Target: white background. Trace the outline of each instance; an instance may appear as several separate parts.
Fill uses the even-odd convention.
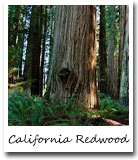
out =
[[[136,62],[137,58],[137,36],[137,31],[136,29],[138,28],[136,20],[137,20],[137,11],[138,7],[135,1],[134,2],[134,46],[134,90],[134,132],[134,148],[135,146],[134,152],[133,154],[123,153],[125,154],[117,153],[112,154],[110,153],[104,153],[106,154],[100,153],[88,153],[82,154],[78,153],[78,154],[73,153],[73,154],[69,153],[67,154],[63,153],[57,154],[49,153],[41,153],[37,154],[35,153],[29,154],[25,153],[19,154],[7,154],[3,152],[3,52],[4,54],[3,35],[4,30],[3,21],[3,11],[4,7],[3,4],[3,0],[0,0],[0,23],[1,21],[0,28],[0,41],[1,39],[0,46],[0,69],[1,73],[0,92],[1,90],[0,99],[1,97],[0,103],[1,101],[0,110],[1,108],[0,115],[0,128],[1,126],[0,133],[0,153],[1,159],[7,159],[11,158],[16,159],[39,159],[43,158],[62,159],[84,159],[88,158],[88,159],[92,158],[99,159],[124,159],[122,158],[127,159],[133,158],[134,159],[138,158],[137,155],[136,150],[137,152],[136,144],[138,143],[136,135],[137,127],[136,121],[137,122],[137,98],[137,84],[136,86],[137,78],[137,69],[136,71],[137,66]],[[23,0],[21,1],[18,0],[18,2],[23,2]],[[37,0],[37,1],[39,5],[40,0],[39,1]],[[8,0],[9,2],[13,0]],[[122,0],[122,4],[124,1]],[[48,2],[46,0],[44,1]],[[121,134],[123,132],[122,130]],[[87,2],[86,0],[84,1]],[[75,1],[77,0],[73,0]]]

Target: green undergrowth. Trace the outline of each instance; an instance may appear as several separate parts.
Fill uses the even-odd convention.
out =
[[[97,114],[103,117],[110,118],[114,118],[118,116],[122,116],[128,114],[128,110],[126,108],[120,109],[120,107],[118,103],[106,97],[101,98],[99,102],[100,106],[100,110],[96,113],[95,112],[85,109],[76,103],[74,101],[74,97],[69,98],[69,99],[65,105],[63,102],[58,102],[58,103],[53,100],[49,102],[45,100],[45,97],[31,96],[28,91],[21,92],[18,90],[14,90],[11,92],[9,92],[8,101],[8,122],[9,126],[104,126],[109,125],[102,118],[98,117],[93,117]]]
[[[129,108],[120,104],[118,100],[114,100],[110,97],[105,95],[105,94],[100,93],[99,96],[99,109],[98,113],[99,113],[101,117],[108,118],[114,120],[115,120],[121,123],[126,124],[128,125],[129,123]]]
[[[18,90],[14,90],[11,92],[9,92],[8,101],[8,124],[11,126],[55,126],[78,125],[91,125],[92,121],[90,120],[92,119],[84,118],[93,113],[86,111],[83,109],[78,107],[74,107],[74,109],[71,107],[74,100],[74,97],[69,98],[69,99],[65,105],[63,102],[58,102],[58,103],[53,100],[51,100],[51,102],[46,101],[44,97],[43,98],[36,96],[30,96],[29,92],[25,91],[26,92],[22,92]]]

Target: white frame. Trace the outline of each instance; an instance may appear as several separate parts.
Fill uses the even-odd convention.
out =
[[[118,0],[110,1],[106,2],[102,0],[72,0],[68,1],[62,0],[39,0],[41,1],[35,0],[31,1],[25,0],[20,1],[18,0],[7,0],[4,5],[4,152],[133,152],[133,2],[130,0],[122,1]],[[129,69],[129,126],[36,126],[38,127],[32,126],[8,126],[8,68],[8,5],[63,5],[68,5],[129,5],[129,54]],[[9,137],[14,134],[23,138],[25,134],[34,136],[38,134],[43,137],[55,137],[59,138],[60,133],[64,137],[68,137],[73,139],[73,141],[69,143],[62,144],[48,143],[44,143],[38,144],[38,143],[34,146],[28,143],[19,143],[9,144],[8,141]],[[127,134],[127,138],[131,140],[127,143],[108,143],[104,144],[94,143],[76,143],[76,134],[91,137],[93,137],[96,133],[98,137],[122,137]]]

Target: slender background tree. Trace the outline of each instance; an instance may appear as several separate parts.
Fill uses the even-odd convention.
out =
[[[124,106],[128,106],[129,104],[129,9],[127,5],[126,8],[126,13],[125,28],[125,32],[124,47],[123,51],[122,64],[121,80],[120,89],[120,100],[121,104],[126,105]]]
[[[99,36],[99,67],[100,71],[99,84],[99,88],[100,92],[106,93],[107,91],[107,58],[106,43],[106,27],[105,12],[105,7],[106,6],[102,5],[100,7],[100,29],[99,33],[100,31]]]

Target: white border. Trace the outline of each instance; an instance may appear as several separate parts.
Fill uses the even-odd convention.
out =
[[[5,1],[4,10],[4,151],[7,152],[133,152],[133,53],[133,5],[132,1],[127,1],[129,0],[123,1],[117,0],[105,2],[102,0],[87,0],[83,1],[75,0],[66,1],[60,0],[40,0],[42,1],[35,0],[31,1],[25,0],[20,1],[16,0],[11,0],[6,2]],[[46,127],[39,126],[39,127],[30,126],[22,127],[17,127],[13,126],[13,127],[8,126],[8,86],[8,57],[8,5],[53,5],[51,4],[58,5],[86,5],[129,5],[129,54],[129,69],[129,95],[130,93],[129,100],[129,126],[101,126],[103,127],[97,126],[88,126],[78,127],[72,126],[54,127],[50,126]],[[86,144],[88,143],[82,144],[76,144],[75,141],[71,143],[67,144],[44,144],[33,146],[29,144],[14,144],[10,145],[8,142],[9,137],[13,134],[22,136],[25,134],[31,135],[30,134],[34,135],[38,134],[44,137],[59,137],[60,133],[64,137],[68,136],[74,140],[77,134],[81,134],[85,136],[93,137],[96,133],[100,137],[122,137],[127,135],[131,142],[124,144]]]
[[[14,4],[19,5],[129,5],[130,3],[132,4],[131,0],[122,1],[120,0],[116,0],[112,1],[108,0],[109,1],[105,0],[106,1],[100,0],[39,0],[41,1],[35,0],[30,1],[26,0],[19,1],[17,0],[11,0],[7,3],[10,5],[16,5]],[[7,1],[9,0],[5,0]]]

